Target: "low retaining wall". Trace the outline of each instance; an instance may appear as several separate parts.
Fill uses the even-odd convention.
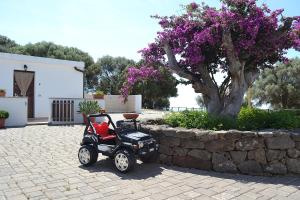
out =
[[[219,172],[238,173],[256,175],[273,175],[296,174],[300,174],[300,132],[274,131],[257,132],[232,130],[226,131],[209,131],[194,129],[172,128],[162,125],[142,125],[142,130],[151,134],[157,139],[160,144],[160,149],[159,162],[166,164],[184,167],[201,169],[206,170],[213,170]]]
[[[8,127],[16,127],[25,126],[27,123],[27,114],[28,110],[27,97],[0,97],[0,110],[3,110],[8,112],[10,117],[5,120],[5,126]]]

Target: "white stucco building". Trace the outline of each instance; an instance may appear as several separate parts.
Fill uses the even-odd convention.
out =
[[[84,67],[84,62],[71,61],[48,58],[23,55],[4,53],[0,53],[0,89],[6,90],[6,97],[0,97],[0,110],[5,110],[9,112],[10,116],[6,121],[6,126],[24,126],[32,119],[45,119],[52,123],[62,124],[67,123],[82,123],[82,118],[78,106],[79,102],[84,101],[84,77],[83,73]],[[105,108],[105,100],[97,100],[100,106],[110,112],[141,112],[141,96],[137,95],[131,96],[126,104],[122,104],[119,96],[106,96],[105,99],[110,102]]]
[[[30,56],[4,53],[0,53],[0,89],[4,89],[6,92],[6,98],[1,98],[0,103],[0,109],[5,106],[10,112],[11,117],[7,120],[9,125],[13,124],[18,125],[22,125],[19,123],[11,121],[16,117],[13,110],[19,110],[21,116],[26,108],[26,114],[28,118],[45,118],[49,117],[50,109],[49,102],[49,98],[83,98],[83,73],[79,71],[84,69],[84,62],[79,62],[55,59]]]

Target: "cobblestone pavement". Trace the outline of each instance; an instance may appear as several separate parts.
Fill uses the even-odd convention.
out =
[[[86,168],[80,167],[77,157],[77,153],[83,130],[83,126],[30,126],[23,128],[12,128],[0,131],[0,200],[5,199],[119,199],[241,199],[300,199],[300,177],[260,177],[219,173],[154,164],[143,164],[139,163],[133,172],[128,174],[121,174],[116,172],[110,159],[100,157],[96,165]]]

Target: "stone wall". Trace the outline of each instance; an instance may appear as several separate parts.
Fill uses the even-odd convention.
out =
[[[280,131],[281,130],[259,132],[231,130],[227,131],[210,131],[194,129],[173,128],[162,125],[142,125],[142,130],[153,135],[160,144],[159,157],[159,162],[170,165],[207,170],[212,170],[220,172],[225,172],[258,175],[272,175],[295,174],[300,174],[300,132],[296,132]]]

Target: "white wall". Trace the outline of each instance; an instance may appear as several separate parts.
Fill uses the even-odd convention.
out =
[[[9,112],[9,119],[8,117],[5,121],[5,126],[9,127],[10,126],[25,126],[27,123],[27,98],[21,97],[12,97],[10,98],[0,97],[0,110],[3,110]]]
[[[123,101],[123,97],[120,95],[105,95],[104,99],[105,101],[105,108],[106,112],[112,113],[116,113],[129,112],[141,113],[142,103],[142,96],[140,95],[129,95],[128,97],[128,101],[124,103]]]
[[[76,66],[81,69],[85,68],[84,67],[84,63],[82,62],[69,61],[54,59],[20,55],[12,54],[0,53],[0,89],[6,89],[6,96],[10,97],[13,96],[13,80],[14,70],[24,70],[25,63],[28,67],[28,71],[35,71],[35,77],[34,81],[35,87],[34,96],[34,117],[49,117],[49,97],[78,98],[83,98],[83,74],[75,70],[74,67]]]

